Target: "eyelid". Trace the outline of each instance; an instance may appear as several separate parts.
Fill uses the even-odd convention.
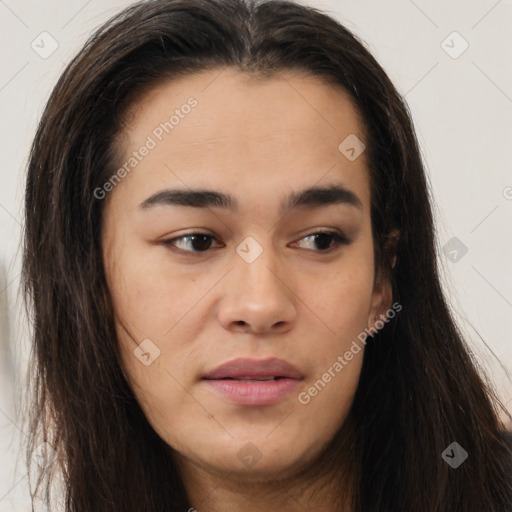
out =
[[[326,228],[328,227],[323,228],[314,228],[313,230],[301,235],[297,240],[301,240],[304,238],[318,234],[327,234],[335,236],[335,235],[339,237],[345,241],[345,242],[350,243],[351,241],[347,235],[341,230],[337,228]]]

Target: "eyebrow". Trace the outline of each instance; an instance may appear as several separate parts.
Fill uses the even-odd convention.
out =
[[[208,208],[212,207],[225,209],[234,212],[238,210],[238,200],[233,196],[229,194],[212,190],[204,189],[193,190],[189,189],[164,189],[150,196],[140,204],[139,208],[146,210],[158,206],[182,206],[198,208]],[[309,208],[341,204],[353,206],[359,209],[363,208],[362,202],[354,192],[340,185],[332,185],[328,186],[315,186],[290,193],[281,206],[281,213],[285,213],[291,210],[303,207]]]

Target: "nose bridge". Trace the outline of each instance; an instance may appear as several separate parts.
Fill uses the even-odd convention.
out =
[[[277,324],[281,325],[290,323],[295,315],[295,307],[290,285],[286,286],[283,281],[286,281],[286,276],[278,263],[279,255],[275,254],[272,244],[267,236],[262,244],[252,236],[248,236],[237,246],[233,261],[234,266],[229,283],[225,283],[230,288],[223,296],[220,311],[220,319],[226,328],[235,325],[246,325],[257,331],[263,331]]]
[[[264,294],[269,302],[275,294],[279,294],[282,290],[283,284],[277,277],[279,265],[276,264],[279,258],[274,252],[273,245],[268,236],[264,242],[262,236],[258,237],[261,243],[254,236],[247,236],[236,248],[236,255],[235,262],[240,271],[236,275],[241,288],[242,293],[245,286],[254,298],[259,293]]]

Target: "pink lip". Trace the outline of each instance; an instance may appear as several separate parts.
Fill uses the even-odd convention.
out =
[[[283,360],[275,358],[263,360],[241,358],[223,364],[202,377],[211,390],[235,403],[246,405],[271,405],[280,401],[294,389],[303,378],[302,374],[291,364]]]

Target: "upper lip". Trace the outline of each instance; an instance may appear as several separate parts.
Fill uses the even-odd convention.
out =
[[[260,379],[281,377],[284,378],[303,379],[303,376],[300,371],[287,361],[277,358],[270,358],[262,360],[246,358],[238,358],[222,364],[206,374],[203,378],[212,380],[229,378],[236,379]]]

